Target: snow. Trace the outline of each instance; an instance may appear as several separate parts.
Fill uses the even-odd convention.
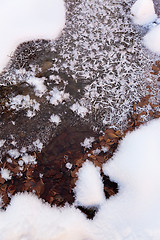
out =
[[[133,21],[135,24],[144,25],[148,24],[156,20],[155,24],[152,24],[148,33],[144,36],[143,41],[144,46],[150,50],[151,51],[157,54],[160,54],[160,29],[159,18],[158,20],[157,17],[157,15],[155,13],[154,5],[152,0],[137,0],[133,5],[131,8],[131,12],[133,16]]]
[[[108,146],[103,146],[102,145],[101,150],[105,153],[109,150]]]
[[[98,206],[102,204],[105,200],[105,197],[103,189],[103,185],[102,180],[100,174],[100,170],[97,166],[96,168],[93,163],[88,161],[86,161],[81,168],[78,173],[78,181],[77,179],[75,190],[74,188],[75,194],[75,199],[76,197],[75,204],[78,205],[88,207]]]
[[[84,142],[81,143],[81,146],[85,148],[91,148],[92,147],[92,143],[96,140],[95,139],[94,137],[89,137],[91,138],[85,138]]]
[[[88,112],[87,108],[81,105],[77,102],[73,104],[70,108],[73,112],[75,112],[80,116],[83,118],[85,115],[86,117],[87,112]]]
[[[54,39],[58,37],[65,24],[65,9],[63,0],[46,0],[45,2],[42,0],[8,0],[4,1],[1,1],[0,6],[0,27],[1,33],[0,44],[1,48],[0,63],[0,70],[1,72],[10,59],[10,57],[13,53],[19,44],[28,41],[40,39],[46,39],[50,40]]]
[[[11,179],[11,173],[8,169],[4,168],[1,168],[1,177],[5,179],[6,181]]]
[[[6,140],[1,139],[0,142],[0,146],[1,148],[4,144]]]
[[[6,106],[11,109],[13,109],[17,111],[22,110],[20,109],[25,109],[29,110],[27,112],[27,116],[30,118],[36,115],[36,112],[39,111],[40,104],[34,99],[31,99],[29,95],[18,95],[9,99],[9,102],[6,103]]]
[[[30,164],[36,164],[36,157],[28,154],[26,153],[22,156],[22,160],[19,161],[19,165],[22,166],[23,166],[23,163],[27,164],[25,165]]]
[[[41,151],[43,147],[43,143],[38,139],[37,140],[33,142],[34,147],[39,151]]]
[[[154,21],[157,17],[157,15],[155,13],[154,5],[152,0],[137,0],[133,5],[131,8],[131,12],[133,16],[132,18],[134,23],[136,24],[143,25],[148,24]]]
[[[68,99],[69,97],[69,93],[65,93],[64,90],[60,91],[57,87],[54,87],[52,91],[49,92],[50,96],[49,99],[50,97],[50,103],[56,106],[57,105],[60,103],[64,102],[63,101]]]
[[[160,207],[159,203],[160,199],[160,177],[159,173],[160,169],[160,163],[159,159],[160,153],[160,119],[153,121],[133,132],[128,134],[120,144],[118,150],[115,154],[112,159],[105,163],[103,169],[104,173],[109,176],[111,180],[118,182],[119,192],[116,196],[110,198],[101,208],[94,221],[95,226],[95,234],[98,234],[100,240],[104,240],[106,235],[108,240],[118,239],[119,240],[128,240],[133,239],[140,240],[155,240],[160,238],[160,233],[159,229],[160,225],[160,215],[159,217]]]
[[[11,203],[7,208],[6,212],[0,211],[0,239],[3,240],[49,240],[53,239],[58,240],[72,240],[70,239],[79,240],[85,239],[88,240],[96,240],[92,237],[92,233],[89,232],[89,221],[86,221],[85,217],[79,211],[72,207],[67,206],[61,209],[55,207],[51,207],[47,204],[41,203],[43,202],[31,194],[25,193],[13,197]]]
[[[100,174],[100,169],[94,166],[92,162],[86,161],[78,173],[78,179],[75,190],[76,200],[73,206],[65,206],[64,208],[52,207],[44,203],[39,199],[31,194],[23,193],[12,197],[11,204],[7,207],[6,211],[0,211],[0,239],[3,240],[37,240],[48,240],[52,239],[59,240],[83,240],[81,239],[93,240],[156,240],[160,239],[160,174],[160,163],[159,159],[160,153],[160,119],[156,119],[134,131],[127,134],[125,138],[121,141],[117,151],[112,158],[103,165],[103,172],[112,180],[118,183],[119,189],[119,193],[105,200],[103,190],[103,183]],[[76,209],[77,204],[85,207],[98,206],[98,211],[93,220],[88,221],[80,211]]]
[[[67,169],[71,170],[70,169],[72,168],[72,164],[68,162],[69,163],[65,163],[67,164],[65,165]]]
[[[44,84],[45,78],[39,78],[31,76],[30,78],[25,81],[32,86],[34,86],[35,95],[39,97],[41,97],[47,90],[47,88]]]
[[[60,117],[58,115],[52,114],[50,118],[50,122],[51,122],[56,124],[57,127],[61,121]]]
[[[150,50],[155,53],[160,54],[160,25],[158,25],[154,27],[144,36],[143,41],[144,45]]]
[[[11,157],[15,159],[19,157],[20,155],[19,151],[16,149],[10,149],[8,152],[8,153],[10,156]]]

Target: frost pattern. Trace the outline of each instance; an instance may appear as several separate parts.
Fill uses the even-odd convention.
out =
[[[109,124],[119,126],[125,123],[128,114],[131,110],[132,103],[139,101],[141,97],[147,94],[146,86],[151,85],[149,71],[153,62],[156,57],[147,52],[143,46],[141,40],[141,36],[145,34],[145,28],[140,29],[132,24],[130,9],[132,2],[110,0],[106,1],[90,0],[86,1],[82,0],[73,10],[71,14],[68,13],[67,23],[62,36],[53,46],[53,51],[59,51],[60,58],[55,59],[53,70],[58,72],[61,71],[68,73],[74,78],[76,82],[81,82],[85,85],[84,94],[80,100],[84,107],[91,113],[90,118],[94,122],[103,125]],[[66,3],[69,10],[71,3]]]

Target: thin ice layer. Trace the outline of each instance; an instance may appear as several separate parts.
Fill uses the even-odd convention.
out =
[[[138,101],[147,94],[146,86],[151,84],[149,70],[153,62],[153,58],[145,49],[141,40],[144,29],[139,29],[134,26],[131,19],[131,11],[132,1],[121,1],[119,2],[112,0],[105,1],[91,0],[85,1],[83,0],[73,7],[73,12],[68,14],[66,26],[62,36],[54,45],[53,50],[59,52],[59,58],[54,58],[55,62],[53,68],[56,72],[62,71],[71,75],[76,82],[83,84],[84,88],[84,94],[80,100],[88,115],[80,116],[86,119],[90,119],[93,125],[111,125],[124,126],[128,115],[131,110],[133,103]],[[68,11],[70,6],[68,2]]]

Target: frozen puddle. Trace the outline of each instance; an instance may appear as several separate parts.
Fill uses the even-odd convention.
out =
[[[32,143],[38,139],[44,144],[67,126],[75,126],[77,121],[85,125],[92,126],[94,131],[99,131],[105,129],[107,125],[122,128],[126,127],[128,114],[132,111],[134,102],[138,102],[142,97],[148,94],[148,90],[147,86],[150,86],[153,94],[151,101],[157,103],[159,94],[156,81],[158,77],[150,74],[151,68],[157,57],[144,48],[142,44],[142,39],[148,30],[147,28],[135,26],[132,22],[130,9],[133,3],[131,0],[127,3],[124,1],[119,2],[112,0],[105,1],[91,0],[85,1],[66,1],[66,25],[60,38],[51,42],[41,41],[26,43],[20,46],[15,54],[15,61],[12,62],[1,77],[1,83],[11,85],[1,87],[0,96],[2,100],[0,104],[1,113],[0,132],[0,139],[7,140],[3,146],[7,151],[12,147],[11,143],[13,140],[17,142],[17,147],[29,146],[30,151],[35,149]],[[150,120],[149,112],[152,106],[148,105],[139,109],[141,112],[145,109],[146,114],[143,120]]]

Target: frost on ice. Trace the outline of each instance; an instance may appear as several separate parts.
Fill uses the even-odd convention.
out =
[[[6,0],[0,2],[0,27],[1,33],[0,44],[1,48],[0,63],[0,73],[8,62],[11,56],[19,44],[28,41],[40,39],[55,39],[60,33],[64,26],[65,22],[65,9],[63,0],[48,0],[44,2],[43,0]]]
[[[50,118],[50,122],[51,122],[56,124],[57,127],[61,121],[60,117],[58,115],[52,114]]]
[[[87,113],[88,112],[87,108],[81,105],[77,102],[73,104],[70,108],[73,112],[76,112],[79,116],[84,117]]]
[[[27,113],[26,115],[30,118],[31,118],[36,115],[36,112],[39,111],[40,104],[34,99],[31,99],[29,95],[18,95],[14,97],[9,99],[9,102],[6,103],[6,106],[11,109],[13,109],[17,111],[21,110],[22,109],[27,109]]]
[[[81,146],[85,148],[91,148],[92,147],[92,143],[96,140],[95,139],[94,137],[89,137],[91,138],[85,138],[84,142],[81,143]]]
[[[58,105],[58,104],[63,102],[63,101],[68,99],[69,97],[69,93],[65,93],[64,90],[60,90],[56,87],[54,87],[52,91],[49,92],[50,98],[49,96],[50,102],[50,103],[54,105]]]

